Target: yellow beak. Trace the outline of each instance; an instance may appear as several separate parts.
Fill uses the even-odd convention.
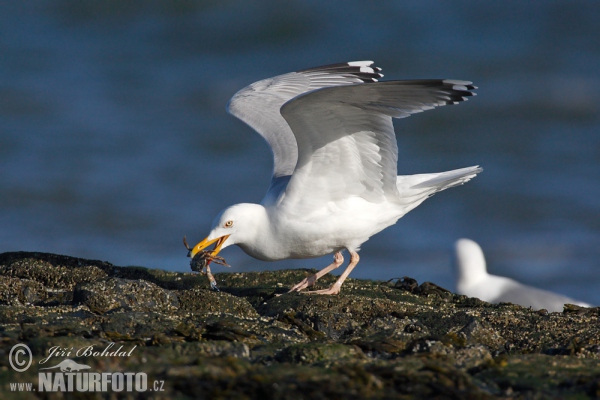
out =
[[[201,251],[212,244],[216,242],[215,248],[212,251],[211,256],[216,256],[219,252],[222,246],[225,241],[230,235],[226,235],[215,239],[209,240],[206,238],[193,247],[190,252],[190,257],[192,258]]]

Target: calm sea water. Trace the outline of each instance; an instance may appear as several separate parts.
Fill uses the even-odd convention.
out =
[[[225,112],[225,103],[237,90],[257,80],[298,69],[341,61],[373,59],[389,79],[446,78],[473,80],[479,87],[479,96],[466,103],[423,113],[397,122],[400,174],[433,172],[480,164],[485,172],[467,185],[439,194],[363,245],[361,262],[352,277],[387,279],[406,275],[452,288],[451,247],[457,238],[468,237],[482,243],[493,272],[600,305],[600,133],[600,31],[598,2],[556,1],[528,5],[523,2],[397,2],[319,1],[259,2],[234,1],[174,2],[83,2],[64,0],[29,3],[1,3],[0,17],[0,252],[21,250],[51,252],[110,261],[118,265],[136,265],[188,272],[189,268],[181,238],[194,242],[206,236],[214,216],[228,204],[260,201],[268,185],[271,169],[270,151],[257,135]],[[269,263],[258,262],[234,247],[223,252],[235,271],[304,267],[321,268],[330,258]]]

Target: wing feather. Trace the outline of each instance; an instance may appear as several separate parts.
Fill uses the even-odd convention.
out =
[[[294,72],[255,82],[236,93],[229,102],[227,106],[228,111],[254,129],[267,141],[271,148],[274,160],[273,177],[269,191],[274,190],[277,194],[282,187],[281,183],[289,178],[296,166],[298,155],[296,140],[289,126],[280,113],[281,106],[291,99],[301,94],[325,87],[354,84],[365,82],[373,82],[384,75],[379,73],[380,69],[372,66],[372,60],[328,65]]]
[[[318,89],[298,96],[283,105],[281,112],[295,136],[298,147],[298,162],[284,194],[285,201],[300,209],[317,209],[319,203],[323,206],[330,202],[346,199],[350,196],[358,196],[375,203],[382,202],[398,196],[397,182],[397,145],[391,118],[401,118],[440,106],[461,102],[474,95],[471,82],[450,80],[416,80],[412,81],[396,81],[356,84]]]

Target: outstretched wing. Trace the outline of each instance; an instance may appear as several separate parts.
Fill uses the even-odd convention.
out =
[[[280,113],[281,106],[291,99],[304,93],[326,87],[377,81],[382,75],[379,68],[372,66],[373,61],[358,61],[324,66],[293,72],[256,82],[237,92],[228,103],[227,108],[229,112],[257,131],[269,144],[273,153],[274,161],[273,178],[269,192],[275,191],[275,197],[280,189],[284,188],[297,163],[298,153],[296,139],[289,126]]]
[[[354,196],[358,196],[375,203],[397,196],[397,145],[391,118],[401,118],[439,106],[461,102],[473,95],[471,82],[452,80],[416,80],[367,83],[325,88],[301,95],[287,102],[280,111],[294,133],[298,146],[298,162],[284,195],[281,199],[298,210],[311,209]]]

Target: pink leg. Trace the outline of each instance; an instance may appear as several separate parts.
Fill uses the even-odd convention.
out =
[[[328,266],[324,268],[315,274],[308,277],[303,280],[291,288],[288,293],[291,292],[296,292],[304,289],[313,285],[317,280],[331,271],[339,267],[343,263],[344,259],[341,252],[336,252],[334,256],[334,262]]]
[[[319,294],[330,295],[339,294],[342,285],[345,280],[349,275],[355,266],[356,266],[360,259],[358,253],[350,251],[351,258],[349,264],[346,269],[338,279],[333,285],[333,286],[328,289],[319,290],[307,292],[305,293],[309,294]]]

